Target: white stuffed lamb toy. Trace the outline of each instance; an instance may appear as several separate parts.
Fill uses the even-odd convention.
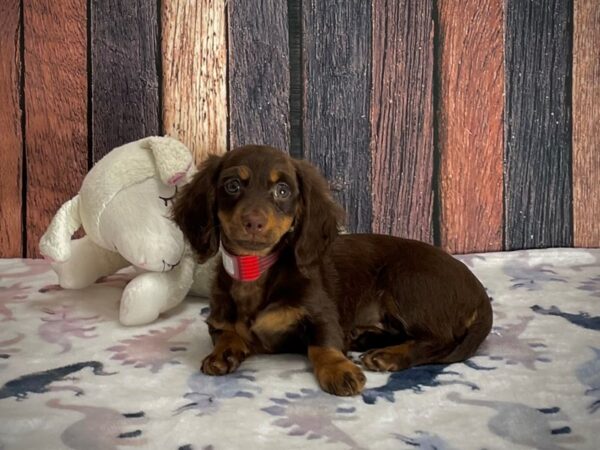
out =
[[[207,295],[211,264],[197,265],[180,229],[169,217],[171,204],[178,187],[188,182],[196,171],[191,152],[180,142],[170,137],[148,137],[114,149],[102,158],[89,172],[83,181],[79,194],[61,206],[40,241],[40,252],[52,261],[52,268],[58,274],[60,287],[77,290],[91,285],[99,278],[133,264],[139,273],[126,287],[122,295],[119,318],[123,325],[138,325],[153,322],[161,313],[178,305],[190,291],[197,295]],[[86,234],[82,239],[71,240],[73,234],[81,225]]]

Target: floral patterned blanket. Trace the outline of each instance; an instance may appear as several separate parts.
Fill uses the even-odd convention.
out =
[[[113,275],[82,291],[61,290],[47,263],[39,260],[0,260],[0,449],[111,449],[135,447],[157,449],[392,449],[463,449],[538,448],[543,449],[600,448],[600,250],[551,249],[459,256],[479,276],[493,299],[495,323],[492,333],[474,358],[461,364],[425,366],[390,374],[367,372],[367,386],[362,395],[352,398],[337,398],[319,391],[305,358],[298,355],[259,356],[248,359],[236,373],[221,378],[201,375],[198,362],[212,349],[205,322],[208,309],[205,299],[190,298],[180,307],[151,325],[133,328],[122,327],[117,320],[119,296],[129,276],[125,274]]]

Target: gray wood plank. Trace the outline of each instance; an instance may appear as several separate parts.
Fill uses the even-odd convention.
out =
[[[336,1],[306,0],[303,4],[303,62],[305,87],[304,104],[304,130],[303,141],[305,158],[316,164],[328,179],[335,196],[346,210],[348,230],[355,232],[367,232],[371,230],[372,215],[371,190],[370,118],[371,60],[371,1],[359,0]]]
[[[230,147],[235,147],[247,144],[261,144],[268,145],[288,151],[290,143],[289,100],[290,95],[287,3],[282,1],[244,0],[233,0],[228,3],[229,31],[229,105]]]
[[[91,53],[92,153],[94,162],[115,147],[145,136],[160,134],[159,71],[160,58],[158,40],[158,7],[157,0],[91,0]]]
[[[572,0],[507,0],[505,9],[506,19],[505,49],[506,93],[505,117],[505,249],[513,249],[572,245],[571,122],[572,21],[573,7]]]

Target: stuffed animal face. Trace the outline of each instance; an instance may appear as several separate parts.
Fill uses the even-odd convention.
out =
[[[116,194],[105,207],[100,217],[100,231],[103,241],[112,246],[112,250],[119,253],[133,265],[145,270],[162,272],[172,270],[181,260],[184,250],[184,238],[182,232],[170,218],[170,210],[172,203],[172,198],[176,192],[176,187],[163,184],[157,177],[152,177],[123,189]]]

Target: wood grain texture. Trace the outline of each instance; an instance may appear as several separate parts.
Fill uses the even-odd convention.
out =
[[[505,68],[506,74],[505,139],[505,249],[511,249],[562,246],[570,246],[572,242],[571,130],[571,108],[572,0],[548,0],[534,1],[510,0],[506,3]]]
[[[290,95],[289,68],[289,49],[287,15],[287,3],[283,1],[276,2],[260,0],[231,0],[228,4],[229,49],[228,53],[229,67],[229,114],[230,144],[231,148],[248,144],[265,144],[288,151],[290,144],[289,102]]]
[[[145,136],[160,134],[159,87],[157,68],[159,62],[158,35],[157,0],[91,0],[91,54],[92,106],[92,149],[94,162],[98,160],[113,148]]]
[[[440,151],[440,234],[442,247],[453,253],[461,253],[502,250],[503,224],[503,120],[504,88],[503,0],[466,0],[461,2],[437,1],[439,22],[438,52],[439,58],[438,143]]]
[[[573,204],[574,226],[574,245],[581,247],[600,247],[600,46],[600,9],[597,0],[574,0],[573,80]]]
[[[371,145],[373,192],[373,232],[395,235],[433,243],[432,217],[433,205],[433,41],[434,35],[432,1],[390,0],[373,0],[372,9],[373,26],[372,45],[372,74],[373,86],[371,102]]]
[[[227,147],[227,58],[225,0],[163,0],[162,6],[163,121],[165,133],[180,139],[194,151],[196,162],[203,160],[208,153],[224,153]]]
[[[26,201],[27,257],[39,256],[38,241],[61,204],[76,194],[88,167],[87,131],[86,16],[86,0],[24,0],[25,82],[27,187]]]
[[[302,0],[287,0],[288,10],[289,46],[289,63],[290,91],[289,106],[290,128],[290,155],[295,158],[302,158],[304,153],[303,148],[303,103],[304,87],[302,57]]]
[[[22,134],[22,114],[20,102],[21,84],[21,52],[20,45],[22,29],[20,25],[21,9],[19,0],[6,0],[0,4],[0,258],[15,257],[21,257],[23,251],[22,228]]]
[[[355,0],[325,2],[320,0],[305,0],[303,4],[303,60],[305,84],[304,111],[304,131],[303,138],[305,158],[316,164],[327,178],[336,198],[347,211],[347,228],[354,232],[367,232],[371,230],[372,215],[371,196],[371,171],[369,101],[371,81],[371,1]]]

